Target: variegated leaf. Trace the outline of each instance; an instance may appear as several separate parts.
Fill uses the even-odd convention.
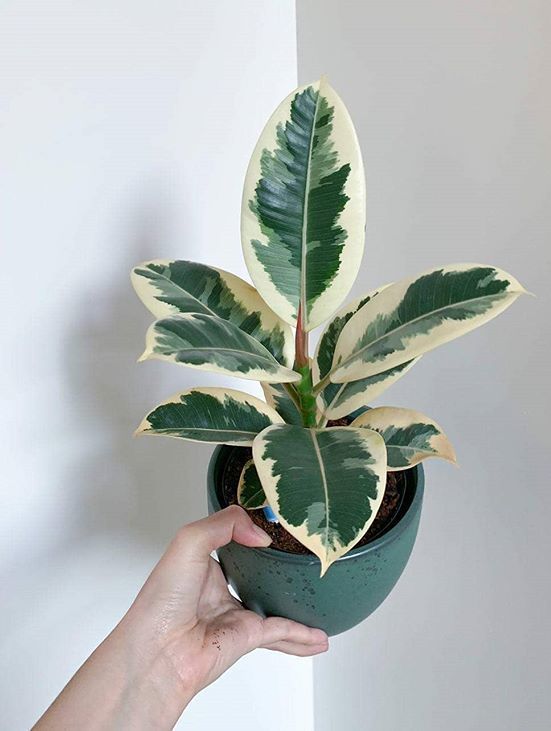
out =
[[[270,425],[283,422],[281,417],[270,407],[258,398],[237,390],[209,387],[193,388],[175,395],[155,408],[144,419],[135,433],[167,436],[200,442],[218,443],[241,446],[251,446],[256,435]]]
[[[507,308],[524,290],[517,280],[505,272],[494,267],[472,264],[459,264],[434,269],[418,276],[388,286],[372,300],[359,309],[343,328],[337,343],[330,379],[333,383],[341,383],[368,377],[402,364],[485,323]]]
[[[261,508],[265,507],[268,503],[253,460],[251,459],[243,467],[240,477],[237,490],[237,497],[239,505],[248,510]]]
[[[320,393],[317,399],[317,405],[325,419],[339,419],[368,404],[380,395],[411,368],[418,359],[417,358],[373,376],[346,383],[327,383]],[[355,300],[340,310],[328,324],[319,340],[314,359],[313,368],[314,382],[318,382],[326,376],[331,371],[336,344],[344,327],[354,314],[387,287],[382,287]]]
[[[165,360],[204,370],[212,371],[251,380],[279,382],[292,382],[301,379],[299,374],[279,364],[269,351],[255,339],[230,322],[217,317],[201,314],[182,314],[159,320],[152,324],[148,330],[146,338],[146,348],[140,360],[153,359]]]
[[[340,419],[363,407],[368,405],[377,398],[390,386],[408,372],[421,356],[382,372],[369,377],[345,383],[329,383],[322,391],[317,399],[318,407],[326,419]]]
[[[344,327],[354,314],[377,295],[380,290],[375,290],[354,300],[340,309],[327,324],[322,333],[319,339],[313,361],[313,374],[315,382],[327,375],[331,369],[333,362],[336,345],[339,337]]]
[[[322,576],[336,559],[345,554],[365,533],[373,521],[381,504],[386,484],[386,451],[383,438],[375,432],[360,428],[340,427],[328,429],[308,429],[291,425],[277,425],[268,428],[258,435],[253,444],[254,461],[269,503],[279,520],[288,531],[320,558]]]
[[[271,117],[261,135],[250,162],[245,181],[242,208],[242,241],[246,263],[254,283],[270,307],[286,322],[295,325],[300,306],[306,330],[311,330],[330,316],[344,299],[356,277],[363,252],[365,221],[365,183],[361,153],[353,125],[345,106],[325,79],[299,88],[286,98]]]
[[[261,384],[267,403],[271,406],[281,415],[285,422],[289,424],[302,425],[302,416],[298,404],[289,394],[283,385],[274,383],[270,384],[266,383]]]
[[[431,419],[416,411],[402,408],[390,407],[379,407],[370,409],[362,414],[352,422],[351,426],[358,427],[364,427],[379,433],[385,441],[387,452],[387,466],[389,471],[396,471],[409,468],[430,457],[439,457],[456,464],[456,457],[453,447],[439,425]]]
[[[131,278],[135,291],[146,307],[159,319],[182,313],[195,313],[217,316],[232,323],[262,343],[281,364],[292,365],[294,348],[292,331],[266,304],[255,288],[245,281],[229,272],[199,263],[180,260],[153,260],[142,263],[133,269]]]

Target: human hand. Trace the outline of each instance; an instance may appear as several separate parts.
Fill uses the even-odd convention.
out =
[[[210,556],[211,552],[233,540],[248,547],[264,547],[270,544],[270,537],[253,523],[245,511],[237,506],[232,506],[209,517],[190,524],[181,529],[147,580],[128,612],[112,633],[93,654],[38,723],[36,728],[118,729],[122,728],[167,729],[172,727],[192,697],[218,677],[244,654],[261,647],[301,656],[311,656],[327,650],[328,640],[324,632],[278,617],[263,618],[245,609],[230,594],[218,562]]]
[[[237,506],[232,506],[214,515],[184,527],[176,537],[145,584],[129,613],[129,620],[138,622],[154,644],[170,662],[188,692],[196,693],[218,677],[244,654],[261,647],[301,656],[313,655],[327,650],[327,636],[323,631],[309,628],[290,620],[274,617],[264,619],[255,613],[247,610],[229,593],[226,582],[218,562],[210,556],[211,552],[233,540],[248,547],[267,547],[271,541],[268,535],[253,523],[245,511]]]

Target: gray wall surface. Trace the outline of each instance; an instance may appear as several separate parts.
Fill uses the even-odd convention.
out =
[[[551,727],[549,602],[550,511],[549,468],[549,348],[551,216],[551,5],[534,0],[360,1],[298,0],[299,81],[306,82],[325,72],[347,103],[357,126],[367,171],[368,215],[366,256],[355,294],[439,264],[466,261],[495,264],[515,274],[538,298],[523,297],[508,312],[484,328],[425,357],[413,371],[382,398],[385,403],[420,409],[440,422],[455,445],[461,469],[436,461],[427,465],[427,491],[419,538],[412,560],[393,594],[378,612],[360,627],[333,641],[329,654],[315,661],[315,731],[479,731],[544,731]]]

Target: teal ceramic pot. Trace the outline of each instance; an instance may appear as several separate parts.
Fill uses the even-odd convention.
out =
[[[369,616],[386,598],[398,580],[410,556],[416,537],[421,511],[424,488],[424,473],[420,465],[408,471],[405,496],[397,522],[386,532],[366,545],[352,550],[333,564],[323,578],[319,577],[320,567],[319,560],[311,555],[293,554],[270,548],[251,549],[241,546],[233,542],[218,550],[218,556],[227,579],[246,607],[264,616],[283,616],[313,627],[321,628],[329,635],[336,635],[353,627]],[[215,450],[210,462],[208,474],[208,498],[209,514],[225,508],[222,490],[224,471],[234,447],[222,446]]]

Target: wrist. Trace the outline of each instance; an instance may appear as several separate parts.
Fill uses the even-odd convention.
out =
[[[83,731],[93,731],[98,728],[115,730],[123,728],[142,729],[172,729],[193,695],[187,689],[162,652],[154,652],[147,641],[147,636],[139,637],[139,629],[125,617],[83,665],[39,721],[34,728],[38,731],[56,731],[60,728],[77,728]]]
[[[105,642],[110,644],[109,654],[121,659],[120,671],[123,688],[120,697],[126,707],[126,722],[135,717],[137,723],[147,718],[150,725],[144,724],[145,728],[172,728],[195,694],[192,684],[177,668],[162,638],[158,637],[156,632],[129,613],[113,631]]]

